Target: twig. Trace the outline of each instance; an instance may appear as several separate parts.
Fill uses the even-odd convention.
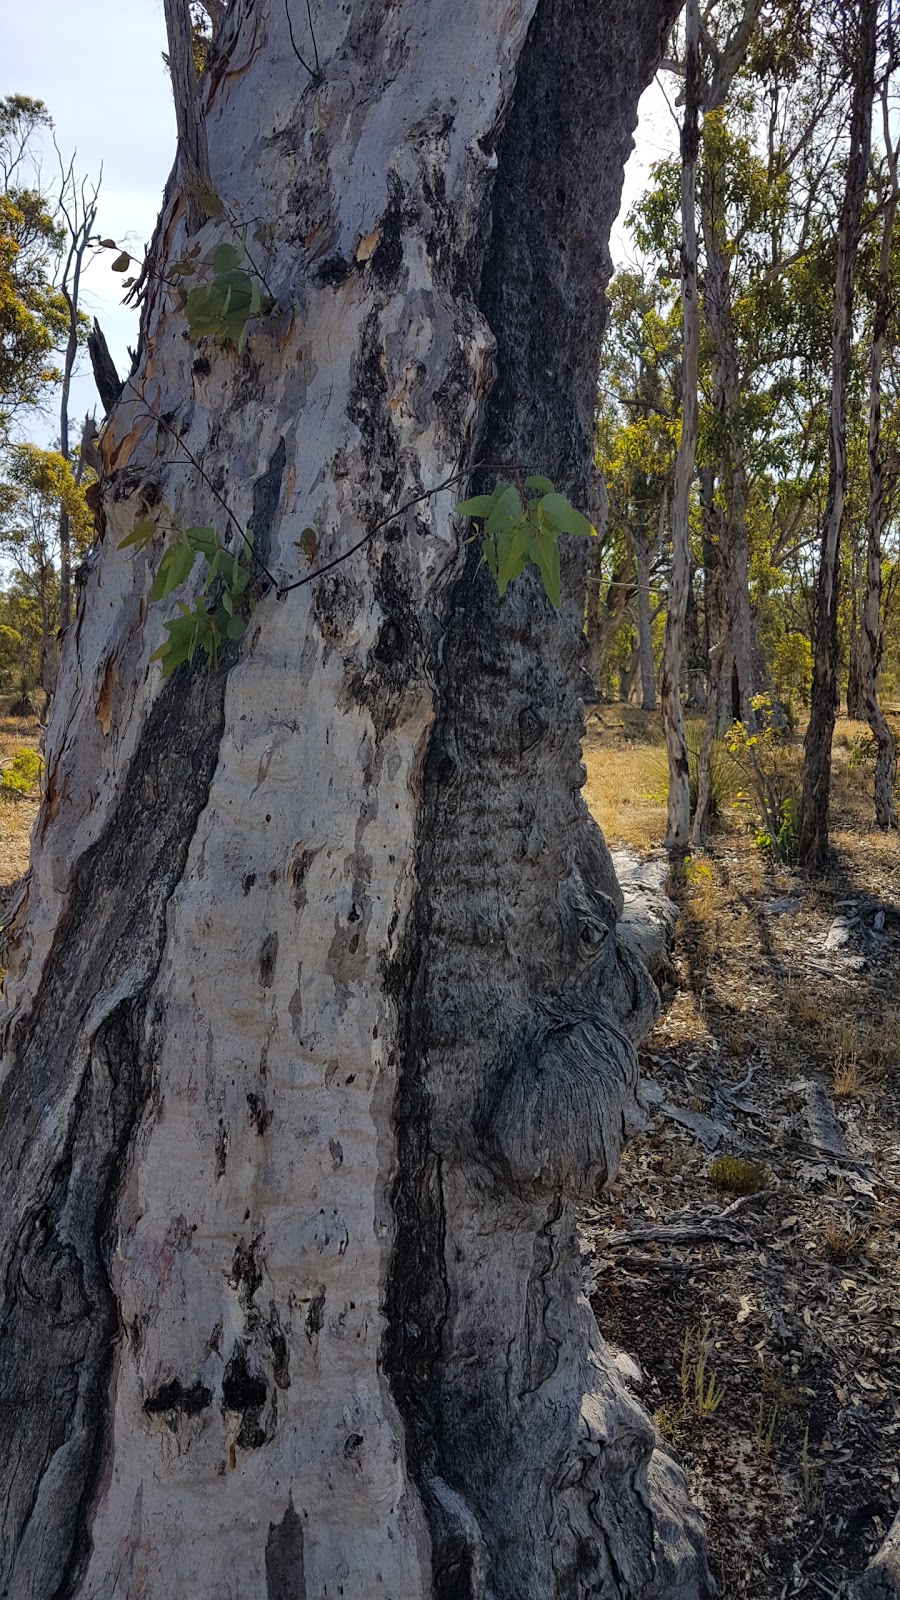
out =
[[[311,10],[311,0],[306,0],[307,9],[310,32],[313,45],[317,76],[320,72],[320,66]]]
[[[632,1243],[656,1242],[677,1244],[696,1241],[703,1242],[716,1239],[723,1239],[735,1244],[748,1244],[752,1242],[747,1234],[722,1223],[719,1218],[709,1218],[686,1224],[669,1224],[656,1227],[641,1227],[614,1231],[603,1240],[603,1248],[615,1248]]]
[[[259,567],[265,573],[273,587],[277,589],[277,581],[271,571],[255,550],[253,542],[225,498],[212,481],[200,462],[173,427],[135,388],[136,403],[143,406],[148,415],[169,434],[186,457],[187,461],[198,473],[224,510],[230,523],[234,526]],[[130,384],[134,389],[134,380],[130,377],[126,382],[126,387]]]
[[[279,598],[305,585],[340,564],[366,545],[382,529],[403,515],[407,510],[441,492],[452,485],[471,476],[480,469],[488,468],[510,471],[519,470],[506,463],[480,462],[453,474],[440,483],[410,499],[371,526],[363,536],[347,550],[301,578],[280,586],[278,590]]]
[[[314,35],[313,42],[317,65],[315,70],[309,65],[300,52],[295,41],[289,7],[289,0],[284,0],[285,10],[291,45],[294,53],[298,60],[309,74],[313,82],[319,82],[318,58],[316,49]]]

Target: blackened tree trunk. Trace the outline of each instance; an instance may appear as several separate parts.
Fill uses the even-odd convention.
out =
[[[875,77],[878,0],[858,0],[851,17],[855,31],[852,106],[845,187],[838,232],[832,342],[832,376],[829,425],[829,476],[817,587],[816,631],[810,717],[805,738],[799,843],[800,860],[811,869],[823,866],[828,854],[832,739],[838,702],[838,608],[839,548],[847,481],[846,399],[850,360],[854,277],[869,160]]]
[[[574,1206],[613,1170],[637,1076],[634,1042],[654,1010],[649,981],[616,935],[620,898],[607,850],[580,797],[583,554],[573,551],[559,613],[528,575],[502,601],[452,517],[454,490],[421,499],[342,564],[288,593],[304,528],[317,530],[320,564],[343,554],[384,516],[480,457],[543,469],[578,503],[590,505],[595,382],[608,247],[639,92],[660,56],[673,8],[662,0],[476,2],[454,11],[438,0],[314,8],[314,43],[293,9],[233,0],[203,82],[210,180],[233,214],[250,218],[275,306],[254,324],[244,351],[191,342],[182,313],[157,276],[148,276],[140,363],[103,433],[102,532],[65,642],[34,861],[9,932],[0,1137],[2,1283],[0,1592],[18,1600],[64,1594],[115,1600],[476,1597],[695,1600],[710,1593],[699,1526],[649,1421],[618,1382],[580,1289]],[[245,641],[162,679],[149,654],[162,642],[166,608],[146,603],[159,552],[118,548],[135,521],[164,504],[181,524],[254,525],[259,597]],[[183,194],[171,184],[156,243],[155,269],[193,245]],[[217,216],[199,234],[203,254],[229,237]]]

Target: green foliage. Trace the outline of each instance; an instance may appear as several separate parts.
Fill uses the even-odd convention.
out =
[[[595,535],[593,526],[545,477],[534,475],[524,479],[523,490],[535,492],[524,501],[518,487],[506,482],[498,483],[490,494],[478,495],[455,506],[456,513],[482,521],[482,556],[497,584],[499,595],[503,597],[508,587],[531,563],[538,568],[545,593],[555,609],[560,606],[560,535],[582,537]]]
[[[748,728],[743,722],[735,722],[726,735],[725,744],[733,760],[748,782],[749,790],[738,794],[738,802],[753,805],[757,814],[755,840],[759,848],[770,851],[784,861],[795,860],[799,839],[799,815],[798,774],[787,747],[782,717],[770,696],[762,694],[754,697],[751,703],[756,719],[756,728]]]
[[[250,593],[251,569],[240,552],[231,552],[221,544],[213,527],[197,526],[169,528],[170,537],[155,573],[149,597],[152,602],[163,601],[189,578],[199,555],[207,565],[207,575],[203,590],[191,608],[177,601],[180,615],[164,623],[168,638],[151,656],[152,661],[160,661],[164,678],[184,662],[192,660],[197,651],[203,651],[212,667],[217,664],[220,647],[226,642],[238,642],[243,636],[253,599]],[[153,518],[142,518],[118,547],[147,550],[158,530]],[[246,544],[252,546],[252,535],[246,534]],[[215,583],[215,594],[206,599]]]
[[[39,786],[44,764],[42,757],[30,747],[23,747],[15,753],[11,761],[5,763],[0,778],[0,785],[4,792],[19,797],[32,795]]]
[[[252,318],[270,309],[272,301],[247,256],[245,243],[220,242],[207,256],[200,256],[198,247],[167,266],[165,280],[176,293],[186,317],[191,338],[197,341],[208,337],[221,347],[231,341],[240,352],[244,348]],[[194,192],[203,210],[210,216],[227,214],[223,202],[208,188],[196,186]],[[128,251],[119,247],[114,240],[99,240],[100,246],[118,251],[112,271],[123,272],[138,264]],[[186,289],[186,281],[197,278],[193,286]],[[247,230],[235,224],[237,234]]]
[[[795,629],[784,633],[775,646],[772,663],[772,678],[778,699],[783,702],[797,702],[808,705],[813,667],[812,649],[808,637]]]
[[[31,184],[23,180],[36,134],[53,126],[44,103],[20,94],[0,98],[0,173],[4,182],[0,198],[0,442],[7,433],[12,418],[22,410],[35,405],[60,376],[52,356],[61,348],[68,334],[68,310],[62,293],[53,285],[54,272],[64,237],[52,214],[51,203],[40,187],[37,176]]]

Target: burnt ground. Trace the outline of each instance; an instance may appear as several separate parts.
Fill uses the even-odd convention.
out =
[[[663,1014],[641,1052],[646,1124],[628,1144],[616,1181],[583,1218],[584,1261],[601,1332],[640,1364],[634,1387],[688,1473],[692,1492],[707,1518],[714,1572],[726,1600],[837,1596],[845,1579],[860,1572],[888,1529],[900,1497],[900,1310],[897,1227],[900,1216],[900,846],[870,828],[867,774],[836,747],[835,858],[828,876],[814,881],[774,863],[756,845],[744,811],[728,807],[703,859],[678,875],[673,892],[681,910]],[[588,764],[615,759],[616,737],[607,730],[586,745]],[[713,1163],[724,1155],[744,1163],[722,1173]]]

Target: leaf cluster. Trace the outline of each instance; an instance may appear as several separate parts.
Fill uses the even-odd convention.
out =
[[[560,605],[560,562],[559,539],[562,534],[576,537],[593,536],[596,530],[565,496],[557,492],[549,479],[536,475],[524,479],[523,489],[534,493],[524,500],[515,484],[499,482],[490,494],[477,495],[455,506],[456,513],[482,521],[481,541],[482,557],[495,580],[501,598],[509,585],[532,563],[538,568],[545,592],[554,608]]]
[[[207,577],[202,591],[191,607],[176,601],[180,615],[163,624],[168,637],[150,658],[161,663],[164,678],[183,662],[192,660],[199,649],[206,654],[212,667],[216,665],[221,645],[242,639],[253,600],[249,592],[252,571],[240,552],[232,552],[222,545],[213,527],[195,526],[188,528],[174,527],[155,574],[149,597],[151,602],[163,601],[189,578],[199,555],[207,564]],[[146,550],[158,531],[156,522],[150,516],[139,521],[118,547]],[[217,579],[216,594],[208,604],[207,596]],[[251,534],[244,537],[251,543]]]

